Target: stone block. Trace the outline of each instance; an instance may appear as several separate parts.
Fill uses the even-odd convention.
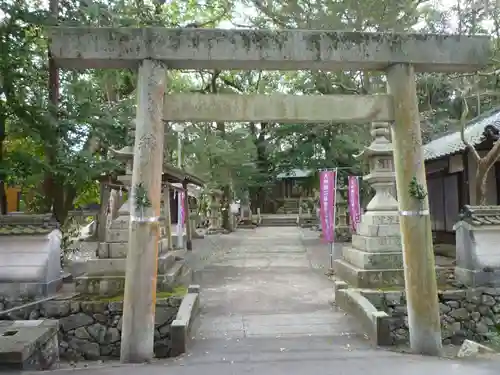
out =
[[[197,284],[193,284],[188,286],[188,293],[198,293],[199,295],[201,288],[201,286]]]
[[[335,275],[344,281],[348,283],[350,287],[361,288],[376,288],[399,287],[404,287],[404,269],[364,269],[356,267],[343,259],[334,260],[334,267]],[[449,277],[450,269],[445,267],[436,267],[436,276],[438,284],[443,284],[449,281]]]
[[[40,370],[48,370],[59,358],[58,327],[58,322],[53,320],[30,320],[26,321],[0,321],[0,370],[15,370],[19,371]]]
[[[128,243],[129,232],[128,228],[126,229],[117,229],[109,230],[106,234],[106,242],[113,243],[113,242],[124,243]]]
[[[454,227],[456,234],[456,264],[457,268],[455,273],[457,280],[468,286],[476,286],[500,285],[500,255],[498,252],[498,244],[500,241],[500,225],[497,218],[500,213],[500,207],[494,206],[478,207],[470,206],[466,206],[465,209],[464,219],[457,223]]]
[[[349,286],[356,288],[385,288],[389,286],[404,286],[404,274],[403,269],[387,269],[367,270],[356,267],[342,259],[334,260],[334,267],[335,275],[349,284]]]
[[[2,238],[2,251],[0,254],[0,294],[7,290],[7,296],[11,297],[16,294],[27,295],[32,297],[52,295],[62,286],[62,277],[60,259],[61,232],[58,230],[54,230],[47,235],[43,236],[18,236]]]
[[[477,357],[483,355],[491,355],[496,353],[494,350],[484,345],[478,343],[471,340],[465,340],[459,350],[457,357],[462,358],[473,357]]]
[[[75,291],[84,294],[92,295],[115,296],[124,293],[125,283],[125,275],[124,275],[104,276],[90,276],[86,275],[77,277],[75,279]]]
[[[190,332],[194,321],[199,311],[199,293],[188,293],[183,299],[181,304],[177,313],[176,319],[172,322],[171,327],[172,353],[175,356],[186,353],[190,337]]]
[[[108,244],[109,250],[109,258],[126,258],[128,251],[128,241],[124,243],[110,243]]]
[[[125,287],[125,272],[115,275],[84,275],[75,278],[75,287],[77,292],[90,295],[113,296],[123,294]],[[189,284],[192,280],[192,271],[180,261],[176,261],[174,265],[167,269],[162,269],[163,272],[157,274],[157,291],[170,291],[177,286]]]
[[[362,217],[361,223],[368,225],[392,225],[399,224],[399,214],[396,212],[372,212],[374,211],[365,213]]]
[[[476,270],[463,268],[457,265],[454,270],[455,278],[458,281],[469,287],[492,286],[500,287],[500,270],[490,269],[485,268]]]
[[[352,236],[352,247],[361,250],[368,252],[396,252],[401,251],[402,247],[401,242],[401,236],[385,237],[369,237],[356,234]]]
[[[383,269],[403,269],[403,256],[402,251],[394,252],[367,252],[350,247],[344,247],[342,256],[344,260],[359,268],[370,270]]]
[[[339,291],[336,296],[336,304],[343,310],[354,316],[363,328],[368,338],[374,345],[381,346],[387,346],[392,344],[391,334],[389,324],[390,317],[383,311],[378,311],[376,307],[372,305],[370,301],[361,294],[359,290],[346,288]]]
[[[111,224],[109,228],[111,230],[128,230],[129,228],[130,221],[129,216],[122,215],[117,218],[111,222]]]
[[[89,259],[83,264],[81,269],[86,276],[92,276],[121,275],[126,273],[126,258],[106,258],[104,259]],[[157,272],[164,275],[175,263],[176,259],[174,254],[167,253],[159,256],[157,263]]]
[[[400,236],[401,232],[399,223],[391,224],[369,224],[365,222],[361,222],[358,227],[358,234],[363,236],[372,237],[391,237]]]
[[[110,248],[109,243],[103,242],[101,243],[99,243],[97,249],[97,257],[100,258],[109,258],[110,256],[110,252],[109,254]]]

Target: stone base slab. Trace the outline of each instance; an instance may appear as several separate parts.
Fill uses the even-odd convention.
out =
[[[9,371],[16,370],[20,371],[41,370],[48,370],[59,360],[58,325],[58,321],[50,320],[23,320],[19,321],[4,321],[0,322],[0,337],[2,337],[0,349],[0,370]]]
[[[49,282],[0,282],[0,296],[12,298],[16,296],[20,297],[29,298],[45,297],[50,296],[56,293],[62,287],[63,283],[63,278],[61,277],[57,279]]]
[[[125,271],[119,272],[115,272],[101,275],[87,274],[75,278],[75,284],[76,292],[92,295],[113,296],[123,294],[125,287]],[[176,256],[170,253],[167,261],[159,267],[159,271],[157,275],[157,291],[169,291],[179,285],[189,284],[192,280],[192,272],[190,268],[186,266],[183,260],[176,260]]]
[[[389,269],[403,269],[403,256],[402,251],[394,252],[385,252],[381,253],[377,252],[367,252],[350,247],[343,247],[343,259],[354,266],[366,270]]]
[[[199,286],[197,292],[191,292],[193,286],[188,287],[188,294],[184,297],[177,313],[176,318],[171,324],[171,332],[170,330],[172,345],[172,355],[175,356],[183,354],[187,352],[188,346],[191,336],[191,331],[193,327],[193,323],[198,314],[200,309],[199,292]]]
[[[123,295],[125,288],[125,275],[105,276],[91,276],[86,275],[75,278],[75,291],[87,295],[114,296]],[[162,292],[168,292],[177,286],[183,284],[184,279],[181,281],[177,282],[179,278],[185,270],[179,269],[177,273],[159,274],[157,276],[157,291]],[[191,277],[185,277],[190,282]]]
[[[220,234],[225,233],[225,230],[222,228],[209,228],[206,232],[207,235],[216,234]],[[240,227],[239,225],[238,227]]]
[[[82,266],[82,272],[90,276],[94,275],[98,276],[105,275],[124,274],[126,270],[126,258],[109,258],[105,259],[90,259],[85,262]],[[168,253],[158,257],[158,273],[163,273],[167,270],[174,264],[176,260],[174,255]]]
[[[483,286],[500,287],[500,269],[489,269],[486,271],[482,269],[480,270],[473,270],[462,268],[457,266],[455,269],[455,279],[460,282],[469,287],[478,287]]]
[[[357,234],[352,235],[352,247],[363,251],[370,252],[397,252],[402,250],[401,239],[400,235],[389,237],[370,237]]]
[[[105,242],[99,243],[97,250],[97,254],[98,258],[103,259],[111,258],[113,259],[126,258],[128,251],[128,241],[126,242]],[[168,242],[166,238],[161,238],[159,242],[158,251],[159,254],[165,254],[168,250]]]
[[[403,269],[388,269],[366,270],[354,266],[343,259],[338,259],[334,261],[334,266],[333,268],[336,276],[350,285],[355,288],[383,288],[400,286],[404,287],[404,274]]]
[[[399,287],[404,287],[404,269],[389,269],[367,270],[356,267],[342,259],[334,260],[334,267],[335,275],[340,279],[346,282],[350,287],[359,288],[376,288]],[[436,275],[438,284],[443,285],[449,280],[450,268],[440,267],[436,267]]]

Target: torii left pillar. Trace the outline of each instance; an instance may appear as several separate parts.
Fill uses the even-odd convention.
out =
[[[162,111],[165,91],[166,69],[162,63],[147,59],[140,63],[138,74],[136,124],[132,184],[131,222],[129,228],[129,246],[127,255],[123,321],[120,358],[122,362],[131,363],[149,362],[154,356],[154,332],[158,246],[160,232],[161,182],[163,158],[164,128],[162,117]],[[142,190],[148,197],[151,205],[142,212],[137,212],[135,201],[138,186],[142,186]]]

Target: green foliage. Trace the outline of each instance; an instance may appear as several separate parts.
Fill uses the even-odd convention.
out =
[[[134,202],[136,210],[140,212],[146,208],[152,207],[151,206],[151,202],[149,198],[149,194],[145,187],[144,187],[142,183],[138,183],[134,188],[134,198],[135,196]]]
[[[0,0],[0,7],[3,17],[0,22],[0,135],[5,128],[4,154],[0,161],[0,179],[11,185],[22,185],[27,209],[39,212],[52,210],[63,224],[68,210],[99,201],[98,176],[117,173],[117,163],[108,157],[110,147],[117,149],[133,142],[127,130],[134,116],[136,71],[131,69],[115,70],[60,71],[59,105],[55,108],[49,103],[47,45],[43,28],[56,22],[49,14],[43,1]],[[171,0],[167,2],[144,0],[101,0],[80,2],[69,0],[60,3],[59,23],[64,25],[115,26],[216,27],[229,21],[251,27],[325,29],[338,29],[360,31],[407,31],[450,32],[454,23],[462,34],[481,34],[489,24],[494,46],[492,65],[478,75],[419,74],[417,84],[424,142],[456,129],[460,113],[457,97],[466,97],[472,117],[500,104],[498,92],[500,56],[500,10],[491,2],[478,10],[473,0],[461,2],[461,6],[439,9],[419,0],[387,0],[362,2],[351,0],[330,1],[286,0],[279,2],[265,2],[254,0],[228,1]],[[188,124],[183,134],[183,163],[185,168],[205,179],[209,187],[223,189],[226,202],[249,193],[254,208],[273,200],[272,191],[277,175],[293,168],[312,169],[339,167],[339,181],[350,174],[363,175],[362,165],[352,156],[371,141],[369,125],[251,123],[231,124]],[[168,92],[230,93],[239,94],[282,92],[299,95],[319,95],[385,93],[386,89],[383,74],[350,72],[284,72],[168,71]],[[165,137],[165,162],[176,164],[177,135],[167,125]]]
[[[427,195],[427,193],[422,185],[418,183],[418,180],[414,176],[410,182],[409,187],[410,188],[408,188],[410,196],[420,201],[422,201]]]

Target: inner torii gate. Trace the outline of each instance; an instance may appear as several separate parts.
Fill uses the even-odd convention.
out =
[[[137,110],[132,191],[140,185],[148,194],[152,205],[145,207],[146,217],[141,217],[132,209],[126,283],[121,355],[122,362],[137,362],[153,358],[154,307],[157,239],[164,133],[162,120],[179,121],[199,121],[358,122],[386,121],[392,124],[396,178],[400,217],[411,346],[414,351],[424,354],[439,354],[441,347],[440,325],[431,231],[423,157],[415,77],[415,72],[473,72],[487,65],[491,46],[487,37],[473,36],[369,33],[303,30],[238,30],[139,28],[76,28],[58,27],[50,30],[51,53],[58,67],[70,69],[138,68]],[[383,71],[387,73],[388,95],[353,96],[213,95],[174,94],[165,96],[166,69],[271,70],[346,70]]]

